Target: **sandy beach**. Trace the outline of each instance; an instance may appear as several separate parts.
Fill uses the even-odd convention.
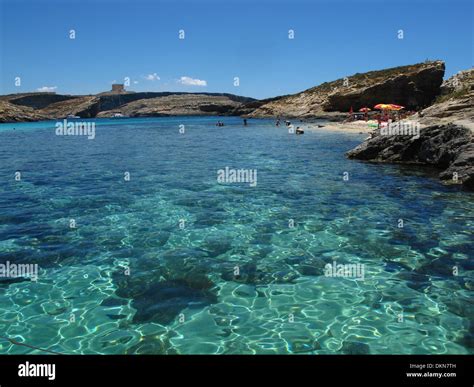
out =
[[[306,130],[331,130],[345,132],[369,133],[376,128],[377,122],[375,121],[355,121],[351,122],[332,122],[324,124],[324,126],[319,126],[313,123],[300,125]],[[374,124],[374,127],[369,126]]]
[[[305,129],[312,130],[330,130],[346,132],[369,133],[376,129],[377,122],[372,120],[367,122],[363,121],[343,122],[331,122],[321,127],[316,124],[310,124],[302,125]],[[467,128],[474,132],[474,123],[467,120],[446,120],[442,123],[447,123],[451,122],[453,123]],[[414,123],[421,129],[427,126],[426,123],[422,123],[417,119],[412,119],[408,120],[402,120],[401,123],[407,122]]]

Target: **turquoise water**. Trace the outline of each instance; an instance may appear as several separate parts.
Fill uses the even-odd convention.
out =
[[[0,354],[43,353],[35,347],[62,353],[107,354],[140,353],[284,354],[291,353],[320,354],[362,353],[381,354],[473,353],[473,194],[456,187],[441,186],[435,174],[414,168],[363,163],[345,159],[344,153],[362,141],[365,135],[310,131],[298,137],[266,120],[251,120],[245,129],[238,118],[221,118],[227,126],[215,128],[216,118],[187,117],[114,120],[96,120],[96,138],[55,136],[54,122],[0,125],[0,262],[39,264],[39,280],[0,278],[0,335],[30,346],[19,346],[0,338]],[[255,188],[246,183],[217,183],[217,171],[226,167],[256,169],[258,178]],[[362,264],[365,269],[364,278],[325,277],[324,266],[335,261],[341,264]],[[21,181],[15,181],[15,171],[21,171]],[[70,228],[70,219],[75,219],[76,228]],[[182,123],[186,133],[178,133]]]

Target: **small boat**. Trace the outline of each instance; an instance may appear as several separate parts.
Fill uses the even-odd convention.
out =
[[[116,113],[110,118],[127,118],[129,117],[120,113]]]
[[[76,115],[70,114],[65,118],[70,119],[80,119],[81,117]]]

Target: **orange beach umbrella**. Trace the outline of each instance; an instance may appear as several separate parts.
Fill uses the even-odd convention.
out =
[[[359,112],[367,112],[371,111],[371,109],[367,107],[362,107],[364,108],[359,109]]]
[[[378,104],[374,106],[375,109],[384,110],[390,110],[397,111],[403,109],[404,109],[404,107],[399,105],[391,104]]]

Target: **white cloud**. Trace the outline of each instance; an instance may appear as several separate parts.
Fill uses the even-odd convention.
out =
[[[207,81],[204,80],[194,79],[190,77],[184,76],[183,76],[177,81],[180,83],[184,85],[193,86],[207,86]]]
[[[134,84],[138,84],[140,82],[136,81],[133,81]]]
[[[158,73],[151,73],[153,74],[149,74],[144,77],[147,80],[151,81],[160,80],[160,77],[156,74]]]
[[[58,88],[55,86],[50,87],[46,86],[44,86],[40,88],[37,88],[37,91],[40,92],[53,92]]]

